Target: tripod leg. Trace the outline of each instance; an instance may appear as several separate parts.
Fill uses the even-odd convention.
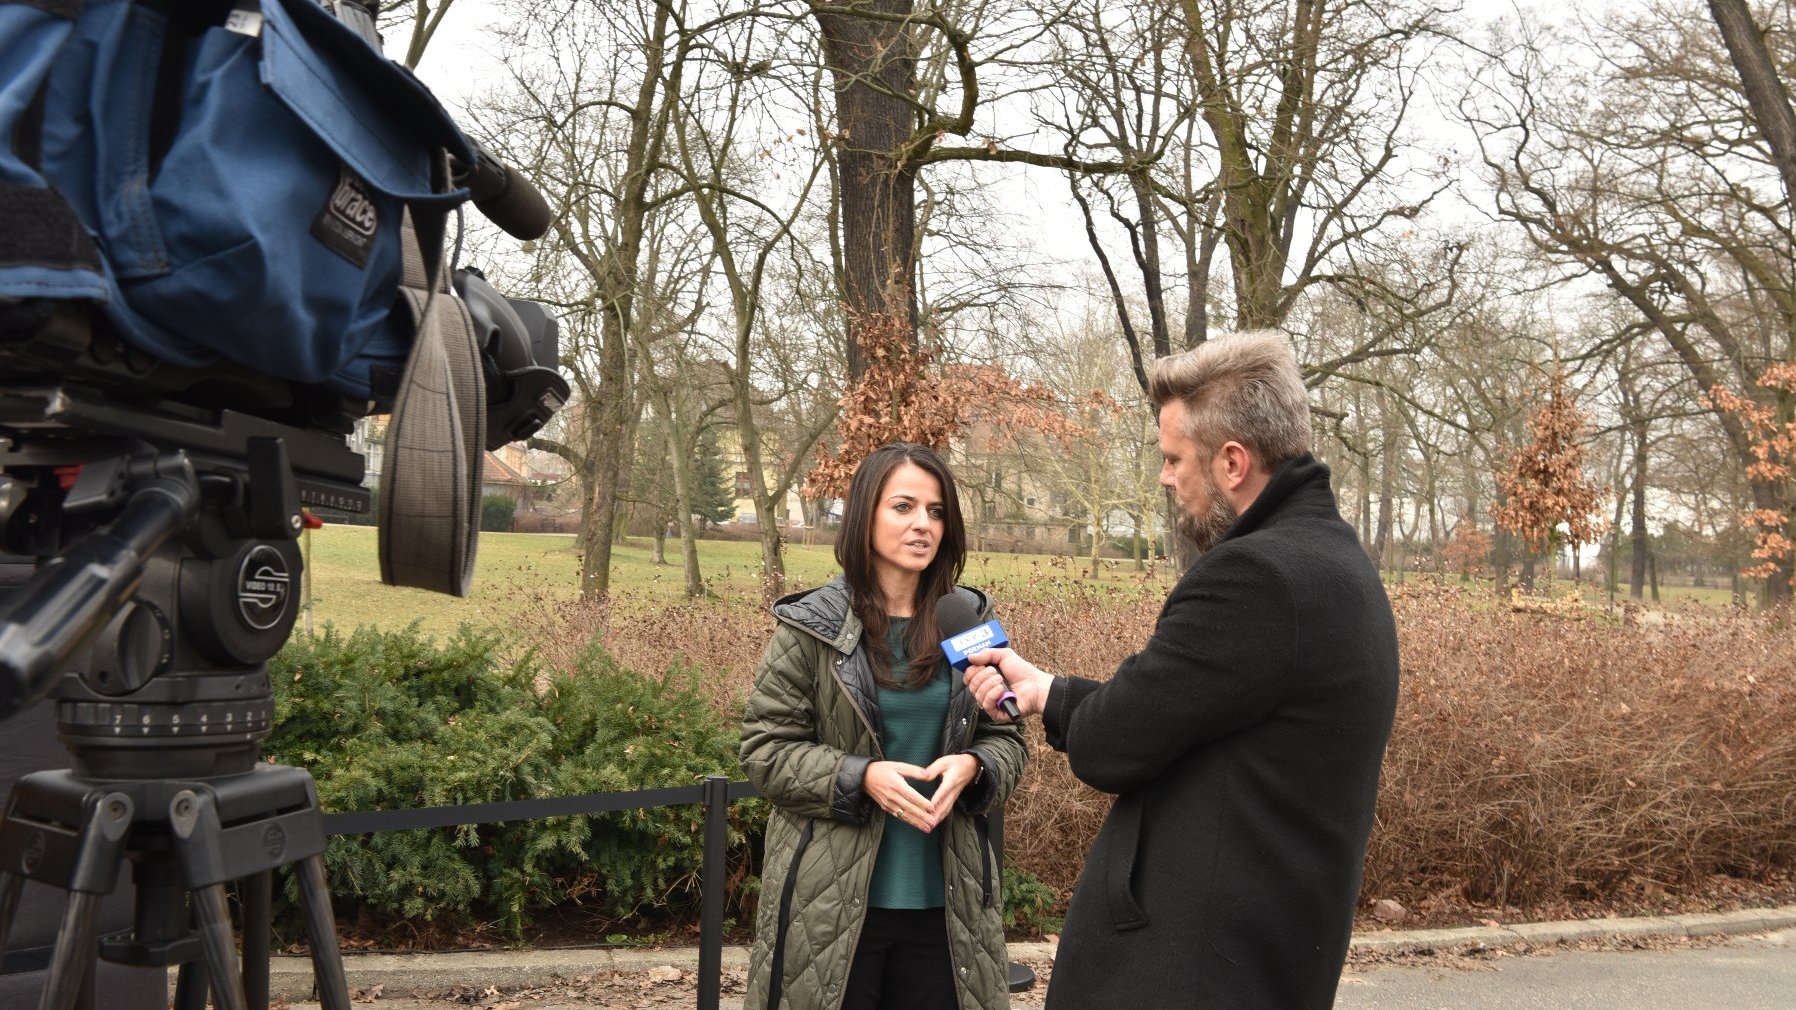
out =
[[[347,985],[321,856],[315,855],[303,859],[295,864],[306,921],[313,962],[314,976],[322,1010],[350,1010]]]
[[[192,892],[197,928],[205,955],[206,970],[210,979],[214,1005],[219,1010],[248,1010],[242,981],[237,971],[235,943],[223,883],[204,886]]]
[[[83,820],[68,886],[68,900],[55,942],[48,979],[40,997],[40,1010],[73,1010],[86,987],[91,988],[98,943],[94,923],[102,897],[111,892],[124,857],[127,836],[134,820],[134,804],[130,797],[117,791],[103,795],[89,793],[83,803]]]
[[[4,958],[7,942],[21,895],[24,878],[16,874],[0,872],[0,959]]]
[[[204,964],[200,962],[189,961],[181,964],[177,974],[176,990],[173,1002],[173,1010],[205,1010],[209,992],[207,975]]]
[[[101,900],[101,895],[81,892],[70,892],[64,914],[56,939],[48,977],[40,998],[39,1010],[72,1010],[92,967],[97,945],[97,938],[94,931],[94,918]]]
[[[242,906],[241,926],[242,966],[241,972],[247,1004],[253,1008],[265,1007],[269,1001],[269,962],[271,938],[272,871],[264,870],[253,874],[239,882],[239,893]]]

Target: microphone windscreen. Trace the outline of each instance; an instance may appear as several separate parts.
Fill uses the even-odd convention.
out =
[[[981,624],[977,610],[973,602],[965,595],[955,592],[943,596],[937,602],[935,615],[940,638],[945,640],[961,634],[974,628]]]

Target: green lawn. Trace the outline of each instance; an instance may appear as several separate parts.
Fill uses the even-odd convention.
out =
[[[376,556],[376,531],[370,527],[332,525],[308,534],[314,627],[332,622],[345,629],[366,623],[391,630],[417,619],[428,634],[445,637],[463,623],[506,626],[525,608],[540,606],[543,595],[572,599],[577,593],[578,556],[572,535],[481,533],[475,584],[467,599],[380,584]],[[1054,555],[972,552],[962,581],[998,590],[1005,600],[1057,595],[1073,585],[1086,586],[1087,559]],[[652,564],[652,543],[641,538],[613,548],[612,586],[619,601],[650,602],[680,599],[683,584],[676,541],[668,541],[669,565]],[[760,544],[750,541],[701,540],[698,545],[701,573],[711,593],[727,598],[752,598],[759,593]],[[822,584],[837,571],[830,546],[792,543],[784,549],[788,583],[794,589]],[[1172,571],[1165,563],[1143,574],[1128,559],[1102,561],[1099,584],[1124,588],[1149,581],[1157,594],[1170,585]],[[1724,607],[1732,603],[1729,589],[1668,586],[1661,589],[1661,606],[1696,605]],[[1599,580],[1578,583],[1588,606],[1606,608],[1610,598]],[[1557,579],[1536,591],[1561,597],[1575,584]],[[1461,586],[1476,596],[1489,595],[1489,583],[1462,584],[1449,576],[1447,584]],[[1627,601],[1625,587],[1614,600],[1619,605]],[[1395,584],[1395,573],[1385,572],[1386,583]],[[1412,573],[1405,581],[1426,581]]]
[[[467,598],[383,585],[379,580],[376,531],[370,527],[331,525],[307,534],[312,618],[316,630],[329,621],[344,629],[364,624],[397,629],[417,619],[426,632],[442,638],[462,623],[507,625],[523,608],[540,606],[543,594],[571,599],[577,594],[578,553],[571,535],[482,533],[480,539],[475,583]],[[1053,593],[1083,575],[1087,561],[1050,555],[977,553],[970,555],[963,581],[975,586],[1003,586],[1007,595]],[[657,566],[652,563],[652,544],[643,538],[612,549],[612,587],[617,597],[632,600],[678,599],[683,589],[677,542],[668,541],[669,565]],[[759,592],[760,547],[755,541],[700,540],[698,550],[702,577],[713,594],[736,598],[751,597]],[[831,547],[789,544],[785,551],[787,578],[793,588],[819,585],[836,573]],[[1129,585],[1143,578],[1130,561],[1103,561],[1100,582]],[[1149,577],[1164,586],[1171,574],[1164,564]]]
[[[1714,587],[1668,586],[1660,586],[1659,606],[1674,607],[1692,604],[1715,607],[1727,607],[1733,605],[1734,599],[1731,589],[1725,585]],[[1595,606],[1608,606],[1611,595],[1601,582],[1583,584],[1584,597]],[[1617,606],[1630,602],[1629,588],[1624,582],[1614,594],[1614,601]],[[1748,592],[1748,604],[1756,604],[1756,594]],[[1643,602],[1651,606],[1650,588]]]

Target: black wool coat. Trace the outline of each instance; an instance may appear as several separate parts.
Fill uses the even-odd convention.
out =
[[[1348,945],[1383,755],[1394,715],[1400,665],[1392,610],[1377,571],[1338,511],[1326,467],[1307,455],[1284,464],[1220,543],[1196,562],[1171,591],[1146,648],[1124,662],[1108,682],[1056,678],[1043,715],[1049,743],[1064,751],[1076,776],[1117,799],[1087,857],[1061,936],[1047,1003],[1050,1010],[1193,1008],[1329,1010]]]

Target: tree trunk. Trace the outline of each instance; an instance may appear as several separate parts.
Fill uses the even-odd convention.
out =
[[[1391,543],[1394,518],[1393,514],[1397,449],[1397,441],[1390,415],[1390,405],[1381,388],[1375,396],[1381,417],[1380,478],[1376,532],[1373,543],[1373,554],[1376,564],[1388,570],[1391,566]]]
[[[687,598],[695,598],[703,592],[702,580],[698,563],[695,532],[693,528],[692,462],[697,450],[688,446],[679,421],[675,418],[673,402],[663,391],[662,404],[667,419],[664,427],[675,489],[674,525],[680,538],[683,567],[683,591]]]
[[[1140,572],[1145,570],[1144,529],[1143,516],[1139,511],[1131,510],[1130,514],[1132,522],[1132,555],[1135,571]]]
[[[737,429],[748,477],[750,496],[756,510],[762,554],[762,570],[761,579],[764,601],[770,603],[785,594],[785,575],[778,523],[774,514],[775,503],[769,489],[764,460],[764,447],[754,412],[752,383],[745,364],[731,371]]]
[[[624,401],[621,412],[623,419],[619,442],[621,456],[617,471],[617,499],[620,503],[612,527],[612,537],[617,546],[627,545],[629,525],[635,506],[622,504],[640,500],[634,489],[634,468],[631,464],[642,414],[642,404],[633,389],[619,394]],[[628,348],[626,348],[626,369],[630,368]]]
[[[1091,540],[1089,554],[1089,578],[1095,581],[1100,577],[1100,555],[1101,543],[1099,518],[1094,515],[1091,525]]]
[[[782,544],[778,522],[761,522],[760,527],[760,540],[762,551],[762,586],[764,599],[771,603],[786,594],[786,575],[783,564]]]
[[[625,458],[640,407],[629,383],[629,347],[637,322],[634,307],[641,279],[639,260],[649,223],[649,181],[659,164],[668,121],[656,99],[663,84],[678,92],[678,64],[664,81],[671,11],[666,5],[657,6],[652,29],[643,41],[645,69],[631,113],[626,171],[615,211],[616,242],[593,253],[578,216],[594,213],[583,203],[555,222],[556,232],[578,255],[595,283],[600,317],[598,384],[589,402],[593,415],[588,435],[589,452],[594,461],[592,507],[587,519],[581,574],[581,599],[600,599],[608,593],[612,545],[619,528],[619,495],[627,469]]]
[[[1200,227],[1197,215],[1187,215],[1184,233],[1187,275],[1187,296],[1185,330],[1185,349],[1195,348],[1207,339],[1209,328],[1209,309],[1208,286],[1215,248],[1221,236],[1213,224],[1220,202],[1220,195],[1212,195],[1206,203]],[[1193,192],[1189,160],[1186,169],[1186,192]]]
[[[1170,339],[1164,292],[1159,237],[1160,217],[1151,186],[1145,172],[1130,173],[1129,178],[1136,200],[1141,235],[1140,240],[1139,267],[1143,281],[1143,294],[1149,311],[1151,332],[1156,358],[1170,354]]]
[[[1434,461],[1425,454],[1423,462],[1427,468],[1425,500],[1427,509],[1428,529],[1428,549],[1432,556],[1432,567],[1436,574],[1444,573],[1444,559],[1442,551],[1443,546],[1439,502],[1437,495],[1438,481]]]
[[[1631,561],[1629,598],[1637,601],[1643,599],[1647,575],[1649,547],[1646,523],[1646,475],[1647,457],[1645,420],[1638,420],[1631,425],[1635,439],[1633,484],[1631,489],[1632,509],[1630,532]]]
[[[581,574],[581,596],[584,601],[602,598],[608,593],[610,564],[618,513],[619,476],[624,467],[624,414],[629,398],[623,393],[625,356],[622,351],[623,335],[610,333],[613,327],[619,327],[615,317],[608,313],[603,325],[606,331],[600,351],[600,389],[613,392],[596,405],[591,455],[594,460],[592,502],[586,534]]]
[[[1164,488],[1163,496],[1168,533],[1168,538],[1171,542],[1176,564],[1180,572],[1187,571],[1199,556],[1195,546],[1189,539],[1180,533],[1179,517],[1182,513],[1182,508],[1170,488]]]
[[[873,315],[896,316],[914,338],[918,316],[912,281],[917,263],[913,170],[898,162],[903,146],[911,137],[915,114],[906,97],[915,95],[915,57],[907,28],[900,20],[882,20],[814,10],[821,32],[823,51],[836,89],[836,149],[844,295],[848,310],[848,358],[850,378],[860,378],[867,366],[857,337]],[[877,13],[910,14],[911,0],[874,0],[865,6]]]
[[[1796,116],[1765,43],[1762,31],[1755,23],[1744,0],[1708,0],[1711,14],[1719,28],[1761,133],[1771,149],[1774,162],[1782,178],[1787,198],[1796,201]]]
[[[1790,558],[1786,556],[1774,560],[1778,568],[1764,579],[1763,601],[1766,607],[1776,608],[1788,605],[1792,600]],[[1775,482],[1754,481],[1750,483],[1751,496],[1757,509],[1779,512],[1787,516],[1791,514],[1792,508],[1781,489]]]
[[[1496,594],[1500,597],[1507,594],[1509,586],[1510,568],[1514,558],[1514,536],[1499,523],[1493,523],[1491,560]],[[1493,516],[1506,504],[1507,499],[1500,487],[1496,491],[1491,512]]]
[[[1281,53],[1289,62],[1276,108],[1242,109],[1231,105],[1226,36],[1213,41],[1208,34],[1228,30],[1228,16],[1211,25],[1202,7],[1188,0],[1183,5],[1190,30],[1186,47],[1196,74],[1200,110],[1216,142],[1218,162],[1217,189],[1223,194],[1221,227],[1233,267],[1238,330],[1273,328],[1282,323],[1289,309],[1285,285],[1289,247],[1284,237],[1285,214],[1302,190],[1301,156],[1309,151],[1310,136],[1296,138],[1320,111],[1302,100],[1314,99],[1319,35],[1327,6],[1322,0],[1298,0],[1289,17],[1288,47]],[[1289,142],[1264,152],[1254,150],[1246,122],[1249,115],[1276,117],[1281,132],[1288,131]]]

